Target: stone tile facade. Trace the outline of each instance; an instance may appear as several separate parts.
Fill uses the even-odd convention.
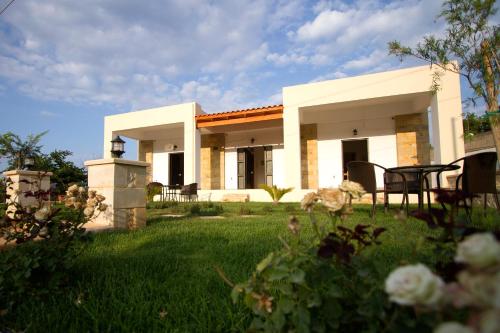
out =
[[[16,204],[22,207],[31,207],[40,208],[40,199],[42,204],[44,204],[50,200],[48,195],[44,198],[36,198],[32,196],[26,196],[23,194],[27,192],[50,191],[50,178],[52,172],[19,170],[11,170],[3,173],[3,177],[10,179],[10,184],[7,188],[6,194],[7,194],[6,204],[7,204],[10,218],[11,216],[12,218],[16,210]]]
[[[141,161],[149,163],[149,165],[146,169],[146,183],[149,183],[153,181],[153,172],[152,168],[153,162],[153,140],[142,140],[139,142],[138,155],[138,160]]]
[[[225,134],[208,134],[201,136],[201,141],[200,158],[201,164],[200,168],[201,172],[201,189],[225,189],[225,163],[224,154]]]
[[[110,226],[116,228],[133,229],[145,226],[146,222],[146,195],[145,190],[147,175],[146,169],[150,165],[144,162],[119,159],[105,159],[101,160],[87,161],[85,163],[88,169],[88,182],[89,190],[94,190],[106,197],[105,203],[108,205],[108,210],[97,217],[93,224],[104,226]]]
[[[318,189],[318,160],[317,137],[317,124],[300,125],[301,159],[301,169],[302,189]]]
[[[428,119],[426,113],[414,113],[416,114],[400,115],[394,117],[395,123],[398,161],[398,166],[404,166],[420,164],[430,164],[430,147],[429,138]]]

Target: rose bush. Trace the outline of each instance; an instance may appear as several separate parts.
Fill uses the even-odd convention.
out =
[[[475,333],[500,332],[500,266],[498,254],[500,243],[491,233],[478,233],[468,236],[458,244],[455,257],[455,261],[466,266],[459,271],[454,280],[446,284],[425,266],[420,264],[398,268],[389,275],[386,280],[386,291],[391,301],[401,305],[418,307],[420,311],[436,312],[440,313],[440,317],[447,317],[455,321],[443,323],[436,327],[434,333],[461,332]],[[457,313],[464,313],[468,320],[466,325],[457,322]],[[450,307],[457,311],[449,311]]]
[[[0,315],[8,316],[12,308],[22,303],[25,298],[31,297],[41,298],[54,293],[61,292],[65,286],[71,283],[70,272],[75,259],[81,252],[85,243],[91,239],[89,234],[85,232],[84,225],[99,214],[105,211],[107,207],[103,202],[106,198],[96,193],[75,185],[68,188],[66,195],[65,207],[52,206],[44,200],[47,193],[40,191],[19,193],[15,195],[33,196],[38,204],[33,207],[24,207],[13,201],[7,208],[7,212],[0,222],[0,236],[7,245],[0,249]],[[14,247],[9,245],[15,243]]]
[[[301,207],[308,212],[315,235],[311,238],[303,236],[301,223],[297,217],[290,217],[288,228],[291,234],[290,241],[281,240],[284,246],[281,250],[271,253],[258,264],[255,271],[247,282],[235,285],[219,271],[224,280],[233,286],[232,296],[234,301],[242,300],[252,312],[254,318],[249,331],[282,332],[342,332],[379,331],[385,328],[390,309],[384,307],[389,304],[385,299],[383,291],[377,283],[381,277],[375,267],[361,255],[364,249],[378,243],[378,238],[386,229],[359,224],[353,229],[338,224],[338,220],[347,216],[351,210],[348,203],[351,196],[356,197],[363,194],[362,186],[347,181],[340,189],[322,189],[306,195],[301,203]],[[315,205],[320,205],[330,220],[326,223],[318,221],[315,216]]]

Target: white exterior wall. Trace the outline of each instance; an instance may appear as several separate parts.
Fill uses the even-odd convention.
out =
[[[143,135],[149,130],[154,130],[161,126],[175,125],[183,128],[184,160],[184,183],[187,184],[195,182],[199,183],[200,175],[199,164],[200,152],[200,134],[196,127],[196,123],[195,116],[202,113],[200,106],[195,102],[182,104],[139,111],[120,114],[105,117],[104,128],[104,158],[110,158],[111,140],[114,135],[124,135],[131,138],[139,140],[153,138],[144,138]]]
[[[436,67],[421,66],[405,69],[371,74],[335,80],[313,83],[283,88],[283,102],[284,106],[283,121],[285,150],[286,176],[287,186],[301,188],[301,182],[300,123],[306,123],[303,118],[307,118],[307,113],[330,105],[341,107],[345,104],[369,105],[371,100],[376,100],[380,104],[399,96],[408,96],[409,100],[413,94],[431,94],[430,89]],[[434,96],[431,103],[433,131],[433,138],[437,163],[447,163],[464,156],[463,131],[459,125],[461,120],[461,106],[460,83],[458,74],[447,71],[441,77],[441,89]],[[359,136],[366,136],[362,132]]]
[[[343,174],[342,165],[343,161],[342,148],[342,140],[351,140],[368,139],[368,158],[370,162],[376,163],[388,168],[397,166],[397,150],[394,120],[390,117],[376,119],[351,121],[339,123],[318,123],[318,184],[320,188],[325,187],[338,187],[341,183],[343,179]],[[383,170],[377,170],[377,184],[383,184]],[[352,131],[355,127],[361,135],[353,136]]]
[[[225,168],[224,170],[225,174],[225,189],[232,190],[237,189],[237,152],[236,147],[232,149],[225,149]]]
[[[159,182],[165,185],[169,185],[169,153],[184,153],[184,148],[183,139],[181,135],[180,137],[172,137],[171,139],[155,140],[153,143],[153,181]],[[171,144],[177,145],[177,149],[175,151],[171,150],[169,146]]]
[[[285,170],[286,168],[284,162],[284,148],[281,146],[274,146],[272,151],[273,157],[273,184],[277,186],[282,188],[286,186],[285,177]]]

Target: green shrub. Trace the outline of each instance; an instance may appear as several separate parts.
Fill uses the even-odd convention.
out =
[[[224,210],[222,206],[223,205],[217,205],[211,202],[208,202],[204,203],[200,203],[188,204],[184,207],[184,211],[188,214],[192,216],[216,216],[222,214]]]
[[[245,282],[234,286],[232,296],[234,301],[242,300],[254,318],[248,331],[257,332],[378,332],[385,328],[388,314],[383,307],[389,304],[379,284],[381,277],[371,261],[359,255],[365,248],[378,243],[377,238],[386,230],[382,228],[373,228],[367,225],[358,225],[352,229],[337,224],[337,219],[346,213],[344,195],[336,195],[324,191],[310,196],[305,206],[310,213],[310,219],[314,233],[312,238],[301,233],[301,225],[295,216],[291,218],[288,227],[292,235],[290,241],[280,240],[285,243],[282,249],[272,252],[259,263],[249,279]],[[313,207],[318,200],[329,207],[328,221],[320,223],[314,216]]]
[[[253,213],[253,211],[248,207],[244,205],[241,205],[238,214],[241,215],[252,215]]]
[[[38,200],[38,206],[34,209],[26,209],[17,203],[10,204],[8,209],[16,212],[14,217],[6,215],[0,222],[0,236],[8,243],[14,241],[16,245],[0,252],[0,310],[8,311],[28,298],[41,298],[52,293],[61,292],[63,287],[71,282],[69,273],[76,258],[80,253],[86,241],[92,239],[85,231],[84,224],[101,212],[107,210],[107,206],[102,203],[106,198],[92,191],[87,192],[83,187],[71,186],[68,190],[65,202],[66,208],[44,205],[43,200],[46,194],[43,190],[30,193]]]

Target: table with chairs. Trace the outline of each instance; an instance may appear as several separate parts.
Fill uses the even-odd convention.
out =
[[[198,198],[197,189],[198,191],[198,183],[193,183],[186,185],[180,185],[176,184],[170,185],[165,185],[161,183],[157,182],[150,182],[147,186],[148,193],[154,193],[154,195],[159,195],[160,201],[196,201]],[[150,200],[154,200],[151,197]]]
[[[500,211],[500,202],[496,185],[497,156],[496,152],[483,152],[458,159],[448,164],[417,165],[387,168],[374,163],[363,161],[354,161],[347,163],[348,179],[360,183],[372,197],[373,202],[371,216],[375,215],[376,193],[384,193],[384,207],[386,212],[389,204],[389,194],[402,194],[401,210],[405,205],[407,214],[409,210],[409,194],[418,194],[418,210],[424,210],[424,194],[427,193],[427,200],[428,210],[431,211],[431,191],[459,191],[466,196],[463,205],[469,218],[472,210],[472,198],[480,194],[484,194],[484,207],[486,213],[487,197],[488,193],[493,196],[497,211]],[[462,169],[452,187],[443,188],[440,178],[444,172],[458,170]],[[377,184],[375,173],[376,168],[384,170],[383,184]],[[434,173],[436,175],[437,183],[435,187],[431,187],[430,179]],[[470,200],[470,205],[465,201]]]

